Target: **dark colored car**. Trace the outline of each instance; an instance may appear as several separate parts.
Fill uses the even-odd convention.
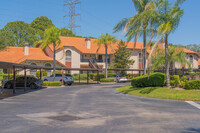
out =
[[[31,89],[35,89],[39,88],[43,86],[43,81],[37,78],[32,76],[28,76],[26,82],[27,80],[27,87],[30,87]],[[16,87],[24,87],[25,77],[19,77],[17,78],[16,79]],[[8,81],[3,81],[3,87],[9,89],[13,88],[13,80],[6,80]]]

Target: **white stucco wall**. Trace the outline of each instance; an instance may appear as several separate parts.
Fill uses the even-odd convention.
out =
[[[193,64],[191,64],[192,66],[192,68],[197,69],[198,69],[198,56],[195,54],[186,54],[186,61],[187,59],[189,63],[190,61],[190,55],[192,55],[193,59]],[[180,69],[182,68],[182,64],[176,62],[175,64],[175,68]],[[187,69],[190,67],[186,64],[185,67]]]
[[[73,47],[64,47],[64,51],[62,50],[60,50],[56,51],[56,60],[60,61],[61,63],[65,64],[65,59],[66,51],[69,50],[71,51],[71,67],[74,68],[80,68],[80,52]]]

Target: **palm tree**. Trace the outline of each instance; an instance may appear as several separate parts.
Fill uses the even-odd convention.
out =
[[[161,35],[164,40],[165,44],[165,61],[166,79],[166,86],[169,87],[170,87],[170,83],[169,68],[170,67],[169,60],[169,56],[168,39],[169,35],[174,31],[175,31],[179,24],[180,20],[180,19],[183,15],[184,14],[183,10],[181,10],[179,5],[185,1],[186,0],[177,0],[172,4],[167,1],[169,0],[158,0],[157,3],[158,10],[159,16],[158,16],[160,20],[160,24],[158,28],[158,34]]]
[[[101,35],[95,43],[97,43],[98,47],[97,51],[96,52],[97,54],[99,50],[102,45],[105,47],[105,66],[106,72],[105,70],[106,76],[107,79],[107,72],[108,62],[107,55],[108,53],[107,52],[108,46],[112,48],[111,49],[113,49],[112,46],[112,44],[116,42],[117,40],[116,36],[112,36],[107,33],[105,34],[102,33]]]
[[[46,29],[44,35],[43,40],[40,41],[40,45],[41,43],[40,47],[43,49],[45,49],[48,45],[53,44],[53,54],[54,52],[53,61],[54,59],[53,68],[53,73],[54,79],[55,81],[55,77],[56,63],[56,56],[55,51],[56,53],[56,47],[60,45],[61,43],[61,41],[59,37],[60,37],[60,33],[61,33],[59,29],[54,26],[53,26],[48,29]]]
[[[146,57],[147,33],[151,31],[151,41],[149,41],[148,45],[150,44],[153,38],[153,31],[155,30],[152,30],[155,23],[156,14],[155,9],[156,9],[156,5],[154,4],[154,0],[132,0],[134,4],[137,14],[130,18],[126,18],[120,21],[114,28],[114,32],[121,31],[122,29],[124,34],[126,32],[127,41],[129,41],[134,38],[135,43],[134,44],[133,49],[135,49],[136,43],[139,36],[143,35],[144,51],[144,61],[143,65],[144,69],[144,74],[146,74]]]
[[[178,63],[182,65],[183,65],[187,64],[190,68],[191,66],[190,62],[186,59],[186,55],[185,52],[184,52],[182,47],[180,47],[170,46],[169,49],[169,56],[168,58],[170,66],[173,68],[173,65],[174,67],[175,63]],[[156,50],[156,54],[155,52],[154,55],[152,59],[152,65],[151,69],[154,70],[160,67],[165,66],[165,50],[161,48],[159,48]]]

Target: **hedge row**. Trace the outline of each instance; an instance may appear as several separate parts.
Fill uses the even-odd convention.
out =
[[[146,75],[138,77],[132,79],[131,84],[133,87],[161,87],[165,85],[166,81],[165,74],[163,73],[153,73],[149,75],[149,78],[148,75]]]
[[[185,85],[185,89],[200,89],[200,80],[190,80],[192,81],[187,81]]]
[[[43,86],[61,86],[63,84],[59,81],[44,81],[43,84]]]
[[[89,79],[91,79],[95,81],[97,81],[97,73],[90,73],[89,75]],[[80,74],[80,80],[87,80],[87,73],[83,73],[85,74]],[[74,74],[72,75],[74,79],[75,80],[79,80],[79,74]],[[105,76],[106,78],[105,73],[99,73],[99,75],[100,79],[105,78]],[[116,73],[108,73],[108,77],[113,77],[111,76],[116,75]]]
[[[101,81],[99,82],[115,82],[115,79],[113,78],[106,78],[108,79],[104,78],[99,80]]]

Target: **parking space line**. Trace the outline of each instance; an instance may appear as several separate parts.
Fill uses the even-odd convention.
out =
[[[192,101],[184,101],[187,103],[199,109],[200,109],[200,105]]]

